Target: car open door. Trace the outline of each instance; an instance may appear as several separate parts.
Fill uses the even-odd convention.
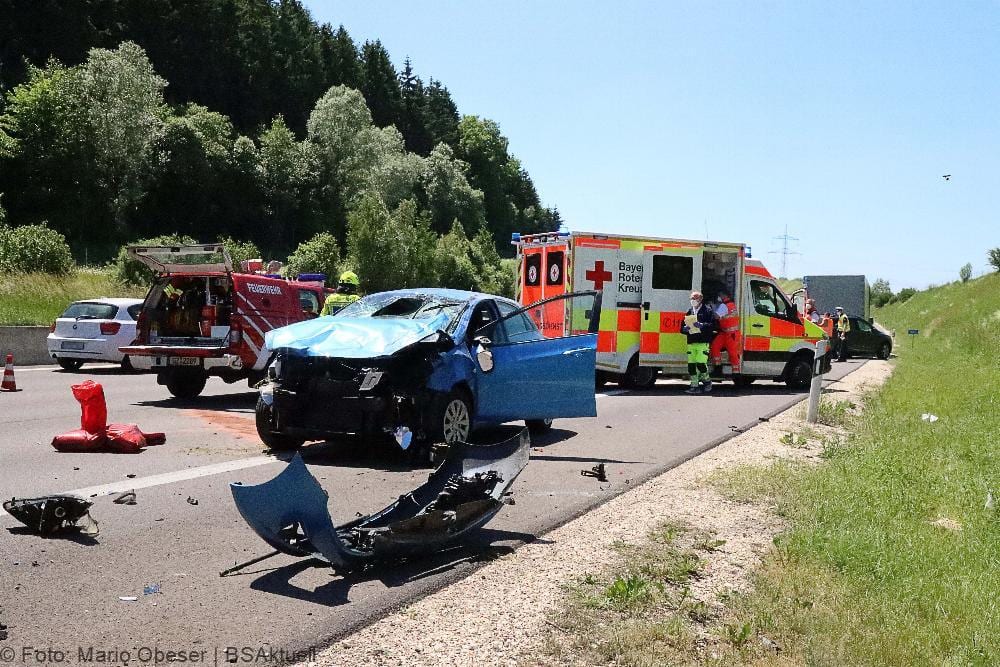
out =
[[[231,273],[233,269],[232,261],[223,244],[205,244],[203,245],[154,246],[128,246],[127,251],[128,256],[150,268],[159,275]]]
[[[564,294],[504,313],[501,309],[499,320],[474,334],[472,351],[477,363],[478,399],[476,409],[477,419],[492,422],[596,416],[594,381],[598,324],[601,306],[599,292],[591,291]],[[554,308],[562,308],[567,321],[586,319],[586,328],[568,328],[562,336],[545,338],[539,331],[535,317],[539,313],[551,314]]]

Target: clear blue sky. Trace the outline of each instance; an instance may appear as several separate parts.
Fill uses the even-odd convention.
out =
[[[438,78],[449,88],[461,112],[495,119],[534,180],[544,204],[558,206],[570,229],[747,242],[776,274],[781,266],[777,237],[787,227],[798,255],[790,256],[787,274],[865,273],[871,281],[887,277],[894,289],[956,280],[961,265],[971,261],[976,275],[987,271],[986,248],[1000,246],[1000,6],[995,2],[670,2],[508,1],[398,2],[305,0],[318,21],[344,25],[357,42],[381,38],[398,69],[409,55],[419,76]]]

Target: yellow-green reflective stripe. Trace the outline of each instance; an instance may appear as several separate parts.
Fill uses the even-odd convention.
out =
[[[661,334],[659,340],[659,354],[685,354],[687,346],[686,335],[677,333],[670,333],[668,334]]]

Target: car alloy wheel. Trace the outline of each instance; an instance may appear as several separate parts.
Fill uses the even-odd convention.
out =
[[[453,397],[447,404],[444,411],[442,422],[442,435],[446,443],[461,442],[467,441],[470,432],[471,418],[466,401],[458,397]]]

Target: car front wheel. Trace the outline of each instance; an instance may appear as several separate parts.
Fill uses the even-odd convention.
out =
[[[58,358],[57,361],[58,365],[63,369],[69,371],[75,371],[80,369],[84,363],[82,360],[65,358]]]
[[[891,351],[891,347],[889,343],[883,343],[879,349],[877,355],[879,359],[884,360],[888,359],[890,355]]]
[[[457,442],[467,442],[471,433],[472,423],[472,403],[467,393],[459,389],[455,389],[436,401],[429,416],[428,433],[434,442],[452,443]]]
[[[255,421],[258,434],[261,440],[270,450],[288,450],[297,449],[304,444],[304,439],[294,437],[272,431],[273,415],[272,407],[259,397],[255,409]]]

